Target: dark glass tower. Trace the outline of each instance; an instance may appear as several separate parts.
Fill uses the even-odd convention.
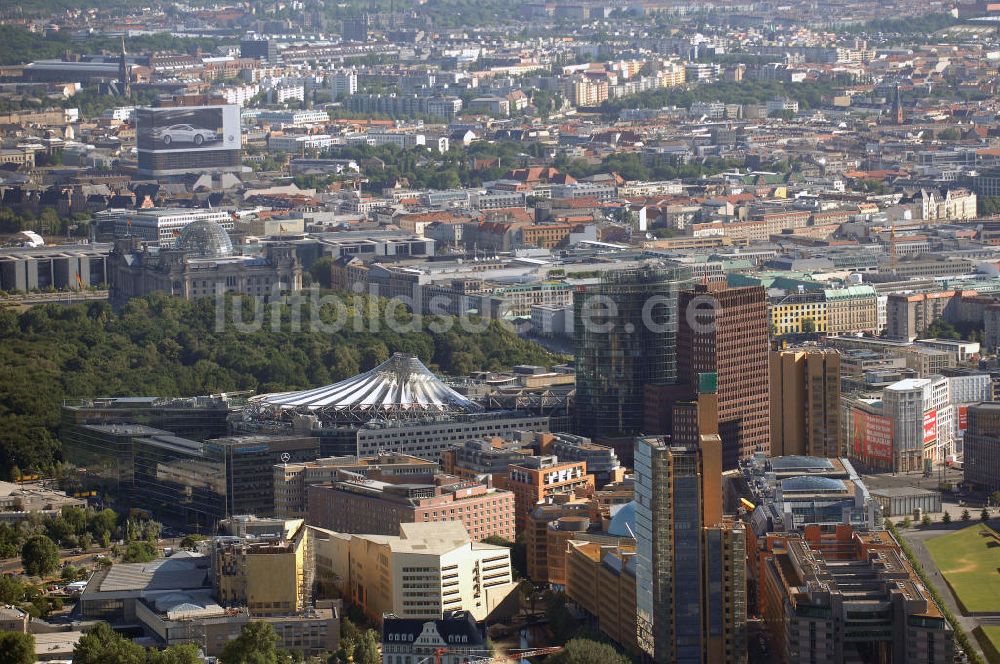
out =
[[[656,261],[633,268],[605,273],[598,283],[580,287],[574,295],[574,328],[576,367],[576,429],[581,434],[598,438],[636,434],[642,430],[644,414],[644,385],[649,384],[671,384],[677,380],[676,348],[678,320],[678,294],[690,282],[690,271],[684,266]]]

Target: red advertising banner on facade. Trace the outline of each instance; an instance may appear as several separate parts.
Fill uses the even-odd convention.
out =
[[[924,445],[933,443],[937,438],[937,411],[932,409],[924,413],[923,420],[923,441]]]
[[[958,427],[959,431],[963,432],[967,430],[968,424],[968,406],[958,406]]]
[[[857,410],[853,410],[851,443],[855,457],[874,464],[882,464],[891,466],[893,459],[893,435],[894,431],[893,422],[890,418]]]

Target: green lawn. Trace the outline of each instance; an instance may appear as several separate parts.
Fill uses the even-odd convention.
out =
[[[1000,535],[983,523],[927,540],[926,545],[935,562],[952,589],[965,613],[990,612],[1000,612]]]
[[[983,649],[988,661],[992,664],[1000,664],[1000,626],[981,626],[976,629],[976,635]]]

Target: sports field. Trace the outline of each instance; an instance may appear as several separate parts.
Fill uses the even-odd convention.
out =
[[[964,613],[1000,613],[1000,535],[985,524],[978,524],[954,532],[927,540],[926,546],[942,574],[952,588]]]

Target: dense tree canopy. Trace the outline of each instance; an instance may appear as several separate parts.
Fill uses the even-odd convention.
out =
[[[32,664],[36,661],[35,654],[35,637],[31,634],[1,631],[0,636],[0,662],[7,664]]]
[[[210,299],[186,301],[162,294],[135,299],[117,313],[106,303],[37,306],[21,313],[0,309],[0,416],[6,424],[0,431],[0,467],[8,478],[15,470],[52,472],[61,455],[56,433],[62,400],[74,397],[140,395],[187,396],[238,390],[283,391],[327,384],[371,368],[394,352],[410,352],[444,373],[463,374],[476,369],[496,370],[520,363],[550,364],[555,358],[535,344],[524,341],[495,321],[484,325],[484,331],[465,331],[450,318],[416,320],[381,301],[362,296],[340,295],[341,307],[329,304],[317,309],[303,296],[299,331],[290,322],[291,308],[281,308],[281,321],[272,326],[271,307],[262,307],[262,323],[256,331],[243,331],[228,318],[216,327],[216,303]],[[393,310],[396,329],[412,324],[414,329],[389,330],[385,311]],[[320,312],[316,318],[332,326],[325,331],[311,324],[313,308]],[[342,314],[342,328],[333,325],[335,313]],[[433,334],[431,323],[451,328]]]
[[[78,642],[73,651],[73,664],[145,664],[147,657],[146,650],[141,646],[118,634],[106,622],[99,622],[84,635]]]
[[[36,535],[31,537],[24,543],[21,553],[22,564],[26,574],[33,576],[43,576],[49,574],[58,568],[59,560],[58,548],[54,542],[44,535]]]
[[[546,660],[550,664],[627,664],[631,661],[609,644],[586,639],[577,638],[568,641],[562,651],[552,655]]]

